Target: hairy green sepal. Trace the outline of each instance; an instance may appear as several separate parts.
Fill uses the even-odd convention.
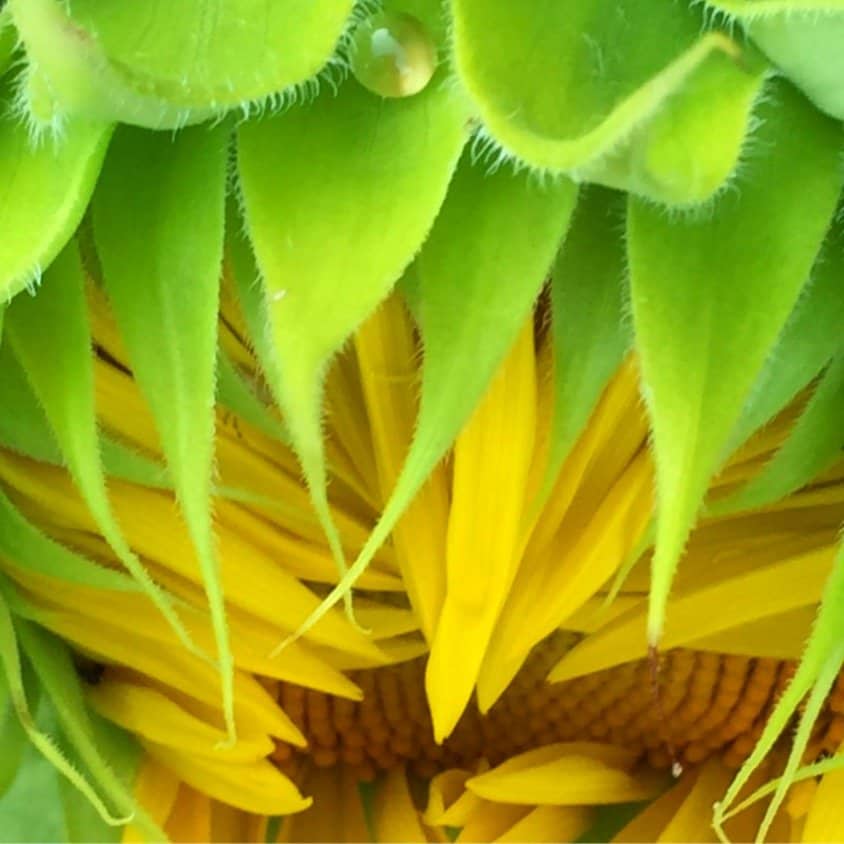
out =
[[[841,185],[840,128],[811,107],[791,86],[781,83],[766,103],[753,157],[748,160],[736,192],[720,196],[711,212],[673,219],[644,201],[630,199],[628,230],[632,305],[646,398],[651,415],[657,475],[658,514],[648,630],[650,643],[658,643],[672,577],[710,478],[717,469],[748,394],[808,275],[833,215]]]

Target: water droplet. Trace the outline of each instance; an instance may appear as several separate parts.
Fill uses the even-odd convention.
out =
[[[425,88],[433,75],[437,64],[436,46],[426,28],[417,18],[405,13],[381,12],[370,17],[359,25],[354,33],[350,57],[353,74],[364,87],[382,97],[405,97],[414,95]]]

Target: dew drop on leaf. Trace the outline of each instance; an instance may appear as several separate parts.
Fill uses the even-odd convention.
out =
[[[357,80],[370,91],[380,96],[394,98],[411,96],[420,92],[427,86],[436,68],[437,62],[436,46],[425,26],[415,17],[406,13],[382,12],[370,16],[358,26],[354,33],[350,57],[352,71]]]

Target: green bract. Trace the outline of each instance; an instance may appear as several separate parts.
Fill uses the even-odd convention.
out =
[[[637,346],[640,352],[655,441],[660,510],[653,567],[649,635],[653,644],[658,643],[671,578],[709,482],[720,463],[732,429],[770,349],[799,296],[833,216],[842,184],[839,127],[816,111],[787,84],[778,84],[764,107],[757,146],[734,190],[719,197],[713,208],[672,221],[662,211],[634,197],[630,200],[628,228],[632,302]],[[813,137],[807,152],[795,142],[795,124]],[[791,198],[786,204],[776,201],[783,192]]]
[[[8,299],[39,280],[41,273],[53,261],[79,225],[88,203],[101,165],[111,131],[111,126],[73,118],[63,127],[61,139],[47,135],[36,139],[13,110],[8,85],[0,85],[0,152],[0,296]]]
[[[841,77],[844,70],[844,53],[841,48],[844,37],[844,4],[839,0],[709,0],[711,8],[740,23],[745,31],[768,56],[822,110],[839,119],[844,119],[844,88],[841,84]]]
[[[455,61],[459,76],[474,103],[489,135],[504,153],[541,169],[572,171],[583,177],[673,203],[700,202],[712,194],[732,173],[740,150],[751,106],[763,81],[765,66],[753,52],[719,31],[702,34],[700,14],[680,3],[646,2],[629,9],[613,0],[577,4],[511,3],[506,0],[454,0]]]
[[[57,116],[75,113],[106,121],[120,121],[153,128],[171,128],[199,121],[227,108],[248,110],[267,98],[282,97],[288,88],[308,81],[330,61],[352,7],[352,0],[322,0],[318,5],[307,0],[241,0],[224,2],[192,0],[150,4],[123,3],[118,0],[78,0],[69,5],[55,0],[14,0],[8,5],[33,62],[31,69],[43,79],[37,83]],[[32,96],[29,79],[23,96]],[[52,115],[34,114],[36,120]]]
[[[128,128],[120,129],[112,144],[94,201],[94,232],[108,294],[127,350],[133,373],[155,416],[169,470],[199,561],[214,622],[217,655],[223,680],[224,707],[230,736],[234,738],[233,661],[228,637],[212,523],[211,499],[218,306],[224,230],[227,133],[223,127],[186,129],[175,138]],[[149,325],[164,326],[158,343],[150,342]],[[191,217],[192,238],[182,237],[185,217]]]
[[[332,355],[388,292],[423,242],[441,204],[465,138],[465,114],[458,99],[449,91],[435,85],[413,98],[381,101],[350,80],[336,96],[327,91],[307,107],[243,125],[238,132],[238,171],[246,221],[258,267],[267,289],[266,308],[279,372],[269,381],[285,414],[291,438],[298,453],[317,508],[342,567],[343,554],[328,514],[321,432],[322,381]],[[284,157],[274,159],[277,149],[285,149]]]
[[[659,502],[645,544],[655,544],[649,624],[650,644],[660,644],[666,600],[688,534],[701,511],[728,512],[779,498],[824,470],[844,446],[844,234],[841,205],[844,101],[844,5],[841,0],[557,0],[361,0],[7,0],[0,19],[0,446],[67,469],[126,573],[111,571],[41,534],[0,490],[0,554],[32,572],[111,590],[144,590],[190,648],[176,599],[155,583],[125,539],[107,494],[110,477],[175,490],[201,569],[214,625],[221,692],[232,732],[233,668],[213,531],[213,500],[251,494],[213,486],[215,406],[233,409],[266,435],[293,445],[342,577],[300,632],[307,630],[352,589],[474,409],[546,284],[550,292],[555,404],[544,494],[626,351],[637,357],[652,433]],[[322,385],[334,356],[398,283],[426,352],[414,441],[375,530],[360,547],[343,548],[327,500]],[[119,744],[90,718],[65,649],[46,634],[11,580],[0,579],[0,733],[0,790],[8,783],[23,732],[109,823],[136,811],[106,759],[121,755]],[[134,377],[152,410],[164,460],[137,453],[99,429],[86,296],[96,284],[109,298]],[[842,658],[844,557],[838,557],[798,679],[762,738],[766,749],[808,692],[799,741]],[[730,455],[798,396],[802,412],[777,455],[757,477],[717,502],[703,501],[710,480]],[[221,346],[218,330],[221,276],[237,303],[267,391],[263,394]],[[38,695],[52,702],[57,745],[31,718]],[[728,803],[761,757],[761,749],[741,772]],[[79,835],[92,835],[90,818],[78,818]]]

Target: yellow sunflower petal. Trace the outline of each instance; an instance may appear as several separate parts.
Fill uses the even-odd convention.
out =
[[[127,682],[112,680],[106,677],[89,690],[89,699],[100,714],[141,737],[189,753],[212,756],[238,762],[254,761],[266,757],[273,749],[274,745],[267,735],[238,736],[236,744],[225,744],[227,734],[191,714],[163,694],[151,688]]]
[[[218,801],[214,801],[211,808],[211,833],[210,840],[224,844],[241,844],[246,841],[258,841],[262,843],[266,840],[265,836],[257,837],[251,834],[254,816],[246,814],[241,810],[229,805]]]
[[[629,770],[635,756],[627,751],[610,746],[574,743],[553,745],[512,758],[488,772],[467,780],[467,788],[487,800],[516,804],[543,805],[601,805],[647,799],[659,792],[660,778],[651,775],[631,774]]]
[[[802,841],[808,842],[817,841],[844,841],[844,801],[841,796],[844,791],[844,770],[839,770],[826,773],[813,793],[802,833]]]
[[[732,576],[698,589],[677,589],[669,603],[666,625],[661,643],[663,648],[670,648],[762,618],[816,603],[820,598],[824,582],[832,564],[835,549],[830,547],[778,561],[769,566]],[[647,608],[634,608],[615,622],[590,636],[564,656],[549,675],[550,682],[557,682],[643,657],[647,654],[646,625]],[[747,600],[752,595],[765,595],[765,601]]]
[[[359,368],[354,354],[349,350],[339,354],[330,368],[326,380],[326,398],[328,413],[327,421],[339,450],[343,451],[365,489],[364,498],[376,513],[381,505],[378,474]]]
[[[304,810],[311,805],[311,798],[303,798],[294,784],[266,759],[246,764],[233,764],[230,760],[188,755],[156,743],[143,741],[143,745],[149,755],[174,772],[186,783],[205,794],[249,812],[271,815],[290,814]]]
[[[278,642],[278,632],[264,622],[237,610],[229,610],[229,616],[236,667],[244,670],[357,700],[362,696],[359,688],[333,665],[320,658],[308,644],[296,642],[274,657],[267,656]],[[62,602],[76,608],[84,607],[86,614],[112,627],[140,629],[147,638],[156,640],[165,648],[174,647],[175,639],[158,614],[136,594],[96,591],[62,583]],[[56,582],[52,579],[15,568],[13,574],[14,578],[37,596],[35,604],[46,604],[48,609],[54,609]],[[183,621],[195,640],[203,647],[212,644],[213,637],[207,613],[185,608]],[[408,623],[401,611],[393,609],[397,617],[384,610],[384,619],[379,612],[375,619],[386,625],[389,632]],[[372,660],[372,664],[382,664],[377,660]]]
[[[272,555],[249,543],[232,531],[219,530],[218,535],[221,576],[227,601],[260,619],[276,625],[286,632],[292,632],[321,602],[304,584],[280,567]],[[142,557],[199,587],[202,583],[198,564],[186,530],[170,497],[158,491],[112,480],[110,488],[114,509],[133,549]],[[4,453],[0,457],[0,475],[17,489],[33,496],[47,519],[58,518],[87,530],[96,531],[96,527],[66,473],[58,469]],[[338,611],[326,615],[307,635],[314,642],[377,658],[379,650]]]
[[[452,507],[448,525],[446,594],[427,665],[426,686],[437,742],[451,732],[468,703],[492,632],[517,569],[520,528],[526,501],[528,474],[532,459],[536,420],[536,380],[532,322],[528,322],[455,446]]]
[[[441,826],[460,827],[464,825],[474,805],[480,799],[465,789],[466,781],[474,775],[470,771],[458,769],[451,769],[435,775],[429,785],[428,802],[423,816],[424,822],[430,826]]]
[[[358,331],[354,339],[376,458],[382,501],[386,501],[399,475],[414,432],[418,407],[417,389],[408,389],[408,384],[416,386],[419,377],[416,345],[404,306],[397,297],[388,298]],[[391,533],[410,602],[419,617],[421,628],[428,642],[432,639],[445,592],[446,527],[448,516],[448,490],[445,470],[440,464],[430,476]]]
[[[586,527],[575,540],[563,532],[541,560],[526,560],[496,629],[482,668],[478,689],[481,711],[488,710],[514,677],[533,647],[598,591],[629,554],[649,521],[652,507],[651,490],[652,479],[650,458],[642,451],[614,485]]]
[[[373,807],[374,825],[377,839],[386,842],[424,842],[428,840],[418,811],[413,803],[408,787],[406,774],[403,768],[397,767],[389,772],[384,781],[379,784]]]
[[[134,783],[134,796],[138,803],[143,806],[151,818],[159,827],[163,828],[178,794],[179,780],[170,770],[148,756],[143,760]],[[126,844],[146,841],[144,834],[130,823],[124,830],[122,840]]]
[[[165,827],[165,831],[172,842],[176,844],[206,841],[210,840],[211,832],[211,801],[207,795],[198,792],[192,788],[182,784]]]
[[[216,707],[219,699],[219,678],[213,667],[179,648],[162,649],[159,642],[129,630],[102,624],[84,615],[58,611],[39,613],[39,619],[48,627],[102,660],[128,666],[205,703]],[[299,746],[304,746],[305,740],[301,733],[262,686],[252,675],[235,670],[235,715],[238,729],[253,734],[257,731],[262,731]]]
[[[456,840],[460,844],[464,842],[487,842],[496,840],[529,814],[531,810],[527,807],[480,800],[475,810],[467,821]]]
[[[655,799],[640,812],[614,836],[612,840],[613,844],[639,844],[639,842],[655,842],[663,830],[667,826],[690,792],[696,780],[691,776],[685,776],[670,789]]]
[[[693,649],[710,651],[715,653],[745,655],[760,658],[772,658],[782,660],[798,660],[802,654],[817,612],[816,606],[807,606],[766,618],[691,641],[688,646]]]
[[[307,490],[300,481],[297,462],[289,448],[275,440],[271,440],[238,421],[236,427],[228,424],[229,416],[223,411],[218,415],[217,466],[220,487],[244,491],[258,497],[263,504],[254,507],[273,524],[319,547],[324,538],[311,506]],[[161,451],[149,411],[130,376],[108,364],[100,362],[96,369],[97,409],[104,428],[148,454],[160,456]],[[362,545],[368,535],[368,525],[355,515],[335,506],[332,513],[345,546],[354,550]],[[217,508],[217,521],[224,524],[230,516],[231,502],[219,501]],[[391,552],[387,547],[377,554],[374,563],[377,568]]]
[[[705,764],[699,774],[693,788],[661,832],[657,840],[661,842],[694,841],[716,841],[717,837],[712,827],[712,806],[725,791],[732,777],[730,772],[716,758]]]
[[[337,767],[328,769],[315,768],[307,775],[303,790],[314,799],[315,806],[308,810],[285,819],[282,826],[278,840],[286,842],[359,842],[369,840],[370,835],[367,827],[361,798],[355,777],[350,771]]]
[[[588,828],[593,818],[593,813],[585,807],[557,806],[539,806],[518,821],[508,830],[496,838],[496,842],[531,842],[552,844],[556,842],[577,840]]]

